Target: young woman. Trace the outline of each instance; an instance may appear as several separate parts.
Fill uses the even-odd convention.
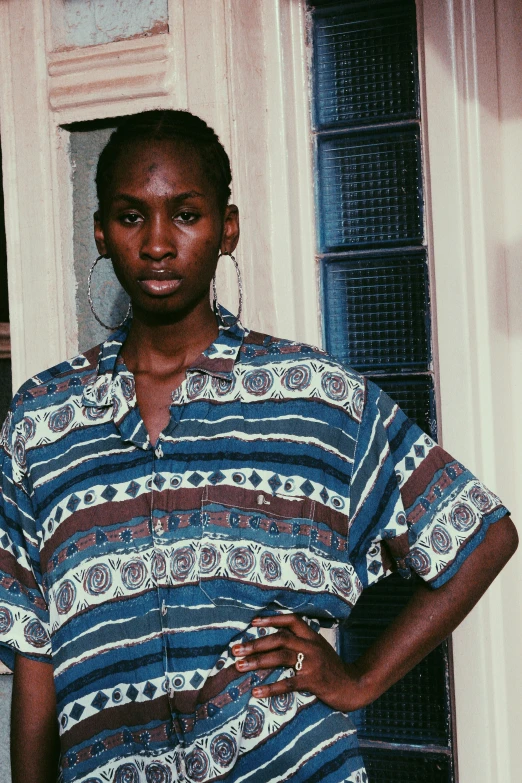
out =
[[[126,119],[112,136],[98,163],[95,238],[100,255],[109,259],[132,304],[132,315],[105,343],[28,381],[15,397],[3,431],[0,560],[0,640],[4,660],[14,668],[12,762],[14,783],[47,783],[57,778],[84,783],[171,783],[175,781],[302,781],[362,783],[367,780],[349,712],[371,703],[455,628],[516,549],[517,535],[502,503],[461,465],[425,436],[379,388],[317,349],[252,332],[218,305],[211,306],[209,294],[219,255],[233,254],[239,238],[238,208],[229,204],[230,161],[214,133],[203,121],[186,112],[153,111]],[[345,620],[364,587],[396,569],[423,577],[408,607],[356,664],[345,664],[317,631],[321,624]]]

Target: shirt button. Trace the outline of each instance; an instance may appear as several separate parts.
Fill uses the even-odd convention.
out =
[[[164,599],[162,602],[161,608],[161,612],[162,616],[166,616],[167,614],[167,607]]]
[[[162,458],[163,456],[163,452],[161,444],[159,444],[155,450],[155,454],[157,458]]]

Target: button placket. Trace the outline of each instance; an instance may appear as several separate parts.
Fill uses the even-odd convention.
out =
[[[166,599],[163,595],[164,587],[155,579],[160,621],[164,676],[164,685],[166,694],[169,700],[169,706],[171,714],[171,732],[179,743],[180,739],[175,726],[175,714],[172,709],[171,701],[172,695],[172,689],[168,669],[167,631],[168,627],[168,608]],[[157,490],[155,479],[161,468],[160,461],[163,457],[163,450],[160,443],[153,451],[151,481],[150,527],[153,546],[153,556],[157,553],[160,557],[164,556],[161,540],[164,533],[162,521],[154,516],[155,506],[155,498]]]

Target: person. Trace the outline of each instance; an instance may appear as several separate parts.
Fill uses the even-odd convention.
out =
[[[150,111],[123,119],[100,156],[96,177],[99,205],[93,228],[99,253],[111,263],[132,304],[132,314],[103,344],[30,379],[15,396],[2,432],[0,635],[2,659],[14,669],[12,717],[12,771],[14,783],[82,782],[134,783],[311,781],[364,783],[367,779],[349,713],[374,701],[456,627],[514,552],[518,538],[505,506],[464,467],[435,444],[379,388],[319,349],[250,331],[209,296],[218,257],[233,254],[239,239],[238,208],[230,203],[229,159],[214,133],[201,119],[183,111]],[[408,606],[356,663],[344,663],[318,629],[346,619],[364,588],[397,569],[423,577]]]

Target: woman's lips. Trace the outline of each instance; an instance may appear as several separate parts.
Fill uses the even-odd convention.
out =
[[[152,296],[166,296],[171,294],[178,289],[182,282],[180,278],[164,278],[158,277],[137,280],[143,291]]]

